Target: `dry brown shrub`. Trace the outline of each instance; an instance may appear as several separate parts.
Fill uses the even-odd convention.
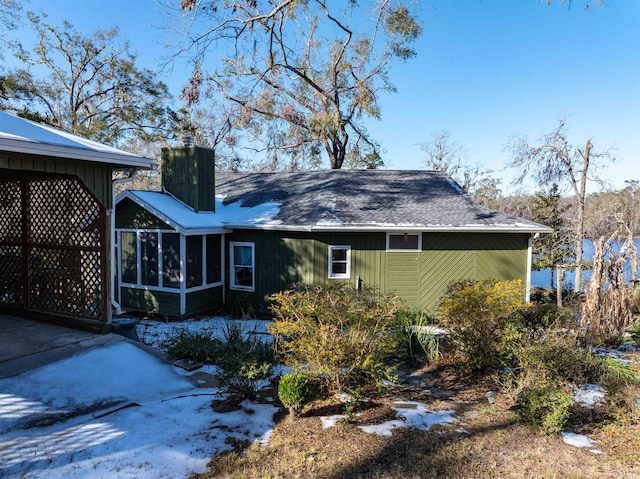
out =
[[[581,326],[584,328],[587,340],[593,344],[614,344],[619,343],[624,332],[634,321],[635,302],[633,298],[632,289],[624,280],[623,269],[625,263],[630,260],[635,269],[637,250],[630,234],[617,254],[612,248],[612,244],[616,237],[617,233],[606,239],[602,237],[595,245],[595,253],[593,263],[593,273],[585,293],[585,298],[582,308]]]

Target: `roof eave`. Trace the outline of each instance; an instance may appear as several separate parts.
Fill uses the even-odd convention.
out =
[[[283,231],[324,232],[407,232],[411,231],[420,232],[454,232],[477,233],[522,233],[526,234],[545,233],[549,233],[553,231],[550,227],[538,226],[446,226],[410,225],[281,225],[267,224],[261,225],[233,224],[229,223],[224,226],[234,229],[249,229]]]
[[[79,160],[110,164],[116,167],[134,167],[138,168],[151,169],[153,160],[151,159],[134,155],[121,154],[113,152],[91,150],[51,144],[32,142],[18,139],[6,138],[0,138],[0,150],[5,151],[32,155],[56,157],[75,160]]]
[[[205,226],[197,227],[186,227],[178,222],[178,221],[162,212],[135,194],[135,191],[131,190],[125,190],[124,192],[120,193],[116,199],[116,204],[127,198],[131,200],[157,217],[166,223],[172,228],[181,234],[187,236],[209,234],[223,234],[231,232],[228,228],[221,226],[215,226],[209,227]]]

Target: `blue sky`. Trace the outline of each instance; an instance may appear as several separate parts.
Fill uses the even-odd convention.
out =
[[[588,12],[582,8],[586,0],[573,0],[571,4],[553,0],[551,6],[540,0],[422,0],[419,9],[424,32],[416,45],[417,57],[406,63],[394,64],[390,77],[398,92],[382,96],[382,120],[367,122],[367,128],[382,145],[387,168],[415,169],[424,167],[424,154],[417,144],[429,140],[433,132],[448,128],[453,139],[466,147],[466,161],[494,171],[494,176],[503,179],[502,188],[507,191],[514,171],[504,169],[510,158],[504,146],[509,136],[515,133],[527,134],[532,140],[552,130],[560,116],[568,117],[569,139],[575,144],[582,144],[591,137],[596,149],[616,148],[617,163],[606,166],[601,174],[617,188],[625,187],[624,180],[640,178],[640,0],[607,0],[607,7],[594,6]],[[30,0],[25,2],[25,9],[46,12],[53,24],[67,18],[76,28],[86,32],[118,25],[121,37],[129,39],[143,66],[157,68],[159,58],[166,54],[161,45],[169,33],[153,27],[163,22],[163,10],[156,0],[114,0],[106,1],[74,0]],[[176,96],[189,73],[183,66],[177,66],[167,81]]]

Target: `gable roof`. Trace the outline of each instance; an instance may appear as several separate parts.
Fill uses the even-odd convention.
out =
[[[0,151],[22,153],[32,155],[47,156],[111,164],[117,167],[128,167],[151,168],[152,160],[93,141],[44,124],[35,122],[0,111]]]
[[[216,174],[216,194],[224,197],[223,205],[241,202],[243,207],[252,207],[269,202],[282,205],[270,223],[250,225],[231,219],[224,224],[231,228],[293,229],[307,231],[449,231],[456,230],[468,232],[521,232],[525,233],[550,232],[550,228],[531,221],[482,207],[474,203],[448,175],[439,171],[411,170],[330,170],[283,173]]]

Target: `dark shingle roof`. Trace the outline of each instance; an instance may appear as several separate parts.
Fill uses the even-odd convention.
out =
[[[240,201],[243,207],[250,207],[269,202],[280,203],[279,211],[275,218],[282,228],[319,229],[381,229],[468,230],[544,232],[549,229],[533,222],[478,206],[444,172],[417,170],[331,170],[282,173],[216,174],[216,195],[224,195],[224,205]]]

